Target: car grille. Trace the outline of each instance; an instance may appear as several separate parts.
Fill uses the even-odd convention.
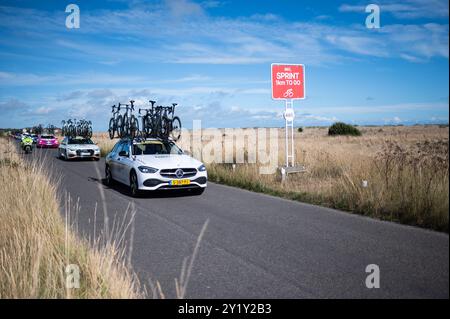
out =
[[[197,169],[193,168],[181,168],[181,169],[183,172],[183,176],[179,177],[176,174],[176,170],[177,172],[178,168],[174,169],[164,169],[160,170],[160,175],[167,178],[186,178],[191,177],[196,175],[197,171]]]
[[[86,149],[84,150],[77,150],[76,152],[77,156],[81,156],[81,153],[88,153],[92,156],[94,153],[95,152],[91,149]]]

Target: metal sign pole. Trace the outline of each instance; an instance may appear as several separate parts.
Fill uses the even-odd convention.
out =
[[[286,116],[285,117],[285,153],[286,163],[286,167],[289,167],[289,153],[288,136],[288,120]],[[285,103],[285,115],[287,114],[288,106],[288,100],[286,100]]]
[[[293,123],[294,119],[293,100],[291,99],[286,99],[285,104],[285,143],[286,163],[286,167],[295,167],[294,144],[294,130]],[[289,138],[290,140],[290,146],[289,143]]]

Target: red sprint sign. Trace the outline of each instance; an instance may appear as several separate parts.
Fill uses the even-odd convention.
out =
[[[272,82],[272,99],[305,99],[304,71],[304,65],[298,64],[271,64]]]

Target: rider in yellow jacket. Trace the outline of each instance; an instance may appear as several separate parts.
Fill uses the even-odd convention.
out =
[[[21,142],[21,146],[22,148],[26,145],[31,145],[33,144],[33,140],[30,136],[26,135],[22,138]]]

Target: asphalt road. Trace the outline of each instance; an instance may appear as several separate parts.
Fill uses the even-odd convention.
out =
[[[392,223],[379,221],[334,210],[301,203],[211,183],[202,196],[194,196],[184,193],[163,193],[136,199],[129,197],[125,187],[110,188],[104,185],[104,160],[67,162],[57,159],[55,150],[36,150],[32,156],[48,167],[53,177],[61,182],[59,197],[63,202],[65,193],[80,204],[77,218],[80,231],[85,236],[93,236],[94,230],[104,229],[105,211],[108,218],[108,224],[123,220],[128,206],[132,205],[136,211],[133,231],[127,232],[127,239],[133,238],[131,263],[144,284],[150,279],[159,281],[167,297],[175,297],[174,278],[179,277],[183,258],[191,254],[198,235],[205,221],[209,221],[190,280],[186,298],[449,298],[449,235]],[[380,267],[380,289],[368,289],[365,284],[367,274],[365,270],[370,263]]]

